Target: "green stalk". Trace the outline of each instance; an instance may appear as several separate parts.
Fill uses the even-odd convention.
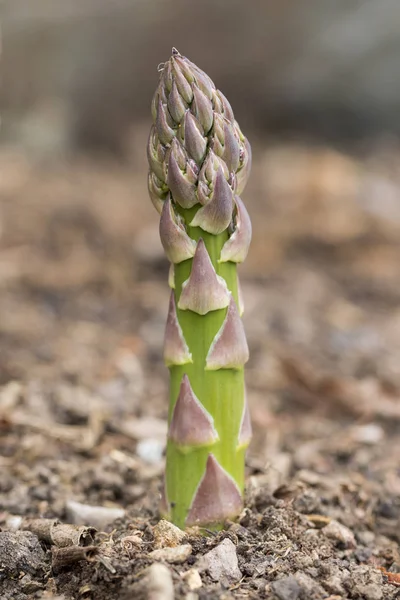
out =
[[[248,349],[239,315],[240,303],[236,265],[246,257],[251,236],[251,224],[246,210],[238,195],[246,183],[251,163],[250,146],[241,132],[228,102],[204,73],[174,50],[171,59],[164,65],[153,103],[154,124],[150,136],[148,150],[150,168],[149,187],[151,199],[161,214],[160,234],[167,256],[174,263],[173,288],[165,337],[164,358],[170,370],[170,401],[165,483],[162,513],[181,528],[192,525],[220,527],[226,519],[236,517],[242,507],[245,451],[252,435],[245,397],[244,364],[248,358]]]

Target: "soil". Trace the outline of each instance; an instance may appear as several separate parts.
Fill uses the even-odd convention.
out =
[[[145,157],[134,155],[128,165],[85,158],[38,162],[6,149],[1,154],[0,230],[0,596],[1,600],[171,598],[194,600],[242,598],[277,600],[392,600],[400,597],[400,190],[399,149],[390,143],[372,146],[357,155],[299,144],[255,146],[254,178],[244,196],[254,223],[254,239],[249,259],[240,269],[246,308],[244,319],[252,356],[246,372],[254,435],[247,457],[246,507],[238,520],[217,533],[191,530],[177,543],[159,533],[158,501],[161,484],[166,426],[168,377],[160,358],[168,297],[167,277],[168,267],[158,240],[158,217],[148,200],[145,185]]]

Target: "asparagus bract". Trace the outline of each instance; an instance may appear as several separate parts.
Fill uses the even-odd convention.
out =
[[[148,181],[150,198],[160,214],[160,236],[166,254],[171,263],[169,278],[171,293],[164,344],[164,359],[171,375],[169,421],[165,479],[161,511],[179,527],[194,525],[218,527],[227,519],[237,516],[241,509],[244,483],[244,456],[251,437],[251,425],[244,387],[244,365],[248,359],[248,347],[240,316],[243,310],[237,275],[237,264],[246,258],[251,238],[251,222],[246,209],[239,196],[246,184],[251,166],[251,148],[235,120],[229,102],[204,72],[173,48],[172,58],[160,67],[160,79],[152,104],[153,123],[148,144],[149,177]]]

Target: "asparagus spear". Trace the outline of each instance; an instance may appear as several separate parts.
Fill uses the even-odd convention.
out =
[[[220,527],[226,519],[236,517],[241,510],[244,482],[244,456],[251,437],[251,427],[244,387],[244,365],[248,359],[248,348],[240,315],[243,311],[237,275],[237,264],[246,258],[251,238],[251,222],[245,207],[239,196],[246,184],[251,166],[251,148],[235,120],[229,102],[204,72],[173,48],[171,59],[159,67],[160,80],[152,102],[153,123],[148,144],[149,177],[148,182],[150,198],[160,214],[160,237],[171,266],[169,281],[172,288],[165,335],[164,360],[170,371],[170,408],[164,492],[161,508],[163,515],[182,528],[193,525]]]

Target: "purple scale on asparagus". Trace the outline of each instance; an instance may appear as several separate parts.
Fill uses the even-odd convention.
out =
[[[193,109],[196,117],[202,126],[205,134],[209,132],[213,124],[213,109],[212,104],[209,98],[208,98],[196,85],[193,90],[194,94],[194,104]]]
[[[190,310],[200,315],[204,315],[209,312],[227,307],[230,300],[230,294],[224,279],[217,275],[206,248],[204,242],[201,238],[198,242],[192,265],[191,273],[188,279],[183,283],[182,290],[178,303],[178,307],[182,310]]]
[[[251,147],[247,139],[244,140],[244,145],[241,151],[240,164],[238,171],[236,173],[237,186],[236,191],[239,196],[242,193],[246,185],[250,174],[252,163],[252,156]]]
[[[157,110],[156,126],[156,130],[160,140],[164,145],[171,143],[171,142],[175,135],[175,132],[172,128],[168,123],[167,118],[166,109],[160,98],[159,100]]]
[[[217,235],[225,230],[231,222],[233,205],[233,192],[224,176],[223,169],[220,167],[215,179],[215,185],[209,202],[198,210],[190,224],[192,226],[198,226],[209,233]]]
[[[202,205],[206,205],[211,199],[218,171],[222,168],[225,179],[228,179],[229,173],[227,166],[218,156],[217,157],[211,148],[210,148],[204,161],[198,176],[198,185],[197,192],[198,200]]]
[[[175,150],[179,144],[178,140],[174,140],[175,144],[172,145],[169,155],[168,168],[168,184],[174,201],[184,208],[190,208],[198,203],[196,191],[196,187],[190,180],[189,175],[191,172],[187,175],[179,165],[176,156],[177,150]]]
[[[187,104],[179,93],[175,82],[173,82],[171,92],[168,98],[167,103],[168,109],[171,116],[176,123],[179,123],[183,118],[188,107]]]
[[[223,158],[228,167],[229,172],[236,172],[239,166],[240,160],[240,143],[234,127],[232,127],[232,124],[226,121],[224,124],[224,147]]]
[[[175,58],[175,62],[180,66],[186,77],[188,81],[195,82],[207,97],[211,100],[213,96],[215,89],[215,85],[207,74],[185,57],[182,56]]]
[[[231,236],[225,243],[221,251],[221,254],[219,262],[225,262],[229,261],[239,263],[243,262],[247,256],[249,247],[251,242],[252,232],[252,228],[250,218],[246,209],[242,201],[239,196],[235,196],[235,202],[237,211],[234,221],[234,230]]]
[[[182,365],[193,362],[191,353],[186,342],[180,325],[177,316],[174,293],[172,290],[170,297],[169,309],[164,339],[164,361],[167,366],[178,365]]]
[[[210,453],[207,460],[205,473],[197,489],[186,520],[186,526],[202,525],[222,522],[228,518],[236,516],[242,509],[242,502],[241,493],[233,478],[224,470],[217,460],[214,455]]]
[[[220,329],[216,335],[209,350],[206,360],[206,370],[231,369],[238,369],[242,368],[249,358],[249,352],[244,328],[232,295],[225,319]]]
[[[185,75],[182,65],[174,56],[171,60],[172,70],[172,74],[178,90],[181,95],[185,101],[189,104],[193,101],[193,92],[192,88],[191,83]],[[189,73],[186,74],[189,76]]]
[[[205,155],[207,147],[207,140],[203,134],[201,125],[189,110],[185,112],[184,125],[184,140],[183,140],[185,148],[189,154],[197,164],[201,165]]]
[[[191,68],[192,64],[187,58],[182,56],[176,48],[173,48],[172,57],[173,62],[175,66],[175,68],[179,68],[186,79],[192,85],[195,80],[193,69]]]
[[[166,152],[158,137],[156,130],[154,126],[152,126],[148,142],[147,151],[147,155],[150,168],[154,173],[158,179],[165,183],[167,174],[166,173],[166,167],[165,158]]]
[[[213,444],[218,440],[218,435],[214,427],[214,422],[212,417],[205,409],[194,393],[191,387],[188,376],[185,374],[182,380],[178,397],[174,409],[168,432],[169,439],[174,441],[179,446],[188,448]]]
[[[184,225],[179,214],[174,214],[174,210],[169,196],[167,196],[162,209],[160,221],[160,238],[166,254],[170,261],[174,263],[179,263],[193,257],[196,249],[196,242],[190,238],[186,232]]]
[[[229,102],[222,92],[220,90],[216,90],[216,93],[220,99],[222,103],[223,107],[223,113],[226,118],[231,122],[234,122],[234,114],[231,106]]]
[[[168,190],[165,191],[162,182],[157,178],[155,174],[149,171],[148,178],[148,189],[150,198],[153,204],[157,211],[161,214],[163,209],[164,201],[168,194]]]

